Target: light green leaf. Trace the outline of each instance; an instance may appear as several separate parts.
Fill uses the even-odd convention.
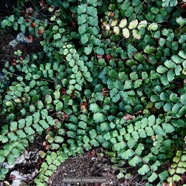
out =
[[[129,140],[128,140],[127,144],[129,148],[133,148],[136,144],[137,142],[138,141],[132,138]]]
[[[55,90],[54,95],[54,97],[57,101],[60,97],[60,91],[59,90]]]
[[[87,5],[86,4],[82,4],[78,6],[77,9],[79,15],[86,12]]]
[[[97,134],[97,133],[95,129],[93,129],[89,131],[90,137],[92,139],[96,138]]]
[[[163,181],[164,181],[166,178],[167,180],[168,174],[169,176],[168,171],[163,171],[165,172],[161,172],[159,175],[160,180]]]
[[[182,106],[182,104],[180,104],[179,102],[175,104],[172,108],[172,112],[176,114],[178,113]]]
[[[171,124],[166,123],[162,123],[162,126],[165,132],[168,133],[172,133],[176,130],[175,129]]]
[[[48,110],[47,109],[43,109],[41,112],[42,119],[45,119],[48,115]]]
[[[32,116],[28,116],[25,118],[26,124],[26,126],[30,126],[32,124],[33,118]],[[34,115],[33,114],[33,116],[34,116]],[[39,118],[39,115],[38,116]],[[36,115],[36,117],[37,117],[37,116]],[[34,120],[35,120],[35,119],[34,118]]]
[[[132,33],[134,38],[138,40],[141,39],[141,36],[138,30],[133,30]]]
[[[182,95],[181,94],[180,99],[181,103],[186,106],[186,93]]]
[[[101,131],[109,131],[110,130],[110,126],[109,123],[105,122],[103,123],[101,123],[100,127]]]
[[[42,127],[42,128],[47,129],[49,127],[48,123],[44,120],[40,120],[39,123]],[[36,130],[37,130],[37,129],[36,128]]]
[[[92,52],[93,46],[89,45],[88,46],[84,48],[84,51],[86,55],[88,55]]]
[[[135,154],[133,150],[131,149],[127,149],[129,150],[125,150],[120,153],[120,155],[123,159],[127,160],[131,158],[129,157],[131,157]]]
[[[97,26],[98,24],[98,19],[99,18],[95,17],[94,18],[90,16],[88,17],[87,18],[87,23],[91,26]]]
[[[87,13],[93,17],[96,17],[97,15],[97,9],[91,6],[88,6],[87,9]]]
[[[125,16],[128,17],[132,16],[133,12],[133,8],[134,7],[130,6],[125,13]]]
[[[157,179],[158,175],[158,174],[153,172],[153,173],[148,179],[149,182],[153,182]]]
[[[186,52],[182,50],[181,51],[180,50],[178,54],[181,58],[186,59]]]
[[[104,49],[99,47],[95,47],[97,48],[94,48],[95,53],[102,55],[104,55]]]
[[[131,89],[132,87],[132,80],[126,80],[124,86],[125,89]]]
[[[63,107],[63,104],[60,100],[58,103],[57,101],[56,107],[56,111],[61,111]]]
[[[17,122],[19,123],[19,128],[24,128],[25,124],[25,119],[21,119]]]
[[[158,24],[156,23],[152,23],[148,26],[148,30],[152,31],[156,31],[158,28]]]
[[[126,28],[122,29],[122,31],[123,37],[127,39],[128,37],[129,39],[130,34],[129,30],[127,29],[129,28]]]
[[[55,41],[56,40],[61,38],[61,37],[60,33],[57,33],[53,35]]]
[[[113,146],[116,151],[120,151],[120,150],[125,148],[126,146],[124,142],[122,141],[123,142],[115,143]]]
[[[94,121],[97,122],[101,122],[105,121],[107,117],[102,113],[95,113],[93,116]]]
[[[51,116],[47,116],[47,121],[49,125],[54,125],[54,120]]]
[[[78,16],[77,20],[78,18],[78,24],[81,25],[85,23],[86,23],[86,14],[81,14],[83,15]]]
[[[136,28],[138,24],[138,20],[136,19],[132,21],[129,23],[129,24],[128,28],[131,29],[135,29]]]
[[[184,26],[186,23],[186,19],[182,18],[183,17],[178,17],[176,20],[176,21],[180,26]]]
[[[142,161],[140,157],[136,156],[134,156],[129,162],[130,165],[134,167]],[[140,170],[139,168],[138,172]]]
[[[173,104],[171,103],[166,103],[163,107],[163,109],[167,112],[171,111]]]
[[[143,28],[147,26],[147,21],[145,20],[144,20],[140,21],[140,23],[138,25],[138,29]]]
[[[117,178],[120,179],[125,177],[125,176],[121,171],[118,175],[117,173]]]
[[[169,82],[166,74],[163,74],[160,79],[162,84],[165,86],[169,84]]]
[[[82,44],[86,44],[89,40],[89,35],[88,34],[84,34],[81,38],[81,42]]]
[[[24,132],[25,130],[25,134],[26,133],[29,135],[31,135],[35,133],[35,131],[30,127],[25,127]]]
[[[178,0],[162,0],[163,3],[162,4],[163,7],[171,7],[176,6],[178,2],[176,1]]]
[[[90,104],[89,110],[90,109],[93,113],[97,112],[101,112],[99,111],[101,110],[97,103],[94,103]]]
[[[183,59],[177,55],[173,55],[171,58],[171,60],[177,64],[179,64],[183,62]],[[181,51],[180,50],[180,52],[181,52]]]
[[[137,80],[138,78],[138,74],[136,72],[132,72],[131,74],[130,72],[130,78],[133,80]]]
[[[50,96],[49,94],[45,96],[45,101],[48,105],[49,104],[53,101],[52,100],[51,94]]]
[[[155,48],[151,46],[147,45],[144,50],[144,52],[148,54],[152,54],[155,50]]]
[[[79,121],[81,122],[78,122],[78,127],[84,129],[86,129],[87,125],[88,124],[83,121]]]
[[[124,28],[127,24],[127,19],[122,19],[119,24],[120,29],[121,28]]]
[[[137,88],[141,86],[142,85],[142,81],[143,80],[139,79],[135,81],[134,84],[134,88]]]
[[[151,136],[150,137],[154,135],[154,132],[152,128],[150,127],[146,127],[145,129],[147,136]]]
[[[148,117],[149,125],[150,126],[154,125],[156,120],[156,119],[154,115],[152,115]]]
[[[39,100],[37,103],[37,107],[40,109],[44,107],[44,103],[43,105],[42,101]]]
[[[164,64],[165,64],[166,67],[171,69],[176,67],[176,65],[173,61],[172,63],[172,60],[166,60]]]
[[[10,127],[11,132],[12,131],[17,130],[17,122],[11,122]]]
[[[137,155],[141,155],[141,153],[142,153],[144,149],[144,145],[141,143],[139,143],[135,151],[135,152]]]
[[[177,182],[181,180],[181,177],[180,176],[175,174],[173,177],[173,181]]]
[[[140,175],[144,175],[149,172],[150,169],[149,166],[148,167],[145,163],[138,171],[138,172]]]
[[[179,100],[178,95],[175,93],[171,93],[170,97],[169,97],[172,102],[177,103]]]
[[[114,26],[113,28],[113,32],[117,35],[119,35],[120,31],[119,27],[118,26]]]
[[[98,0],[87,0],[88,4],[91,4],[93,6],[97,6],[98,2]]]
[[[179,128],[180,127],[186,127],[186,121],[185,121],[181,119],[176,119],[178,120],[172,120],[171,122],[174,126]]]
[[[178,167],[176,170],[176,173],[181,174],[185,173],[185,168]]]

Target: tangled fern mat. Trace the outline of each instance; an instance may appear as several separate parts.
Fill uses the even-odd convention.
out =
[[[186,122],[186,29],[186,20],[185,16],[186,4],[183,0],[112,0],[108,1],[100,0],[69,0],[61,1],[43,0],[39,1],[21,0],[16,3],[12,15],[5,16],[1,23],[1,29],[8,32],[13,30],[17,33],[24,32],[28,48],[36,42],[40,42],[41,48],[39,52],[24,57],[22,50],[18,50],[13,53],[17,56],[15,61],[1,62],[0,87],[0,163],[14,164],[16,160],[35,140],[36,136],[43,136],[43,150],[39,150],[39,154],[42,160],[38,176],[33,180],[37,186],[46,186],[49,178],[61,163],[65,161],[69,156],[74,156],[98,147],[103,147],[106,154],[110,155],[112,161],[116,166],[124,168],[126,164],[137,168],[137,172],[146,181],[146,185],[182,185],[186,184],[184,177],[186,173],[186,152],[185,148]],[[9,169],[1,166],[0,173],[0,180],[4,180],[9,173]],[[124,174],[120,173],[119,177],[124,178]]]

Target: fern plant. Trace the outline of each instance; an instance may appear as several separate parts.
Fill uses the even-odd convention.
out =
[[[178,151],[177,150],[176,155],[173,160],[173,162],[169,170],[170,177],[168,177],[167,181],[170,183],[174,183],[180,181],[182,179],[180,175],[183,175],[185,172],[185,151]]]
[[[104,3],[99,0],[84,0],[77,2],[73,0],[52,2],[48,0],[45,5],[34,2],[37,8],[42,7],[42,17],[34,17],[35,8],[31,14],[29,24],[26,20],[28,15],[20,12],[5,18],[0,24],[3,29],[11,28],[34,35],[39,38],[42,50],[23,59],[21,51],[17,51],[16,65],[8,61],[4,64],[0,76],[1,117],[0,136],[1,147],[0,154],[0,162],[7,162],[11,165],[35,139],[37,135],[43,136],[43,149],[39,153],[43,161],[38,176],[35,180],[35,185],[47,185],[49,178],[61,163],[71,156],[102,146],[115,164],[122,169],[127,164],[137,168],[137,172],[147,181],[147,185],[160,185],[164,182],[171,184],[181,181],[181,177],[185,172],[184,160],[185,152],[184,148],[186,103],[185,90],[186,49],[185,40],[185,19],[177,1],[156,1],[148,2],[144,1],[114,0]],[[0,169],[0,179],[3,180],[10,171],[5,168]],[[172,161],[173,162],[169,169],[162,168],[165,162]],[[22,10],[21,5],[27,2],[23,1],[17,6]],[[120,174],[118,178],[122,178],[124,174]]]

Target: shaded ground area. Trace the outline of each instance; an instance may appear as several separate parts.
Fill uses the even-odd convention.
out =
[[[19,44],[15,47],[13,49],[13,47],[9,45],[9,42],[15,39],[18,34],[22,32],[20,31],[14,31],[13,29],[9,28],[5,29],[0,29],[0,70],[2,69],[5,62],[8,61],[13,65],[15,66],[15,62],[17,58],[19,57],[14,54],[15,51],[20,50],[22,51],[22,56],[20,56],[24,58],[28,55],[31,55],[40,51],[42,48],[40,44],[40,39],[36,38],[33,37],[33,42],[29,44]],[[0,23],[4,18],[4,17],[8,15],[9,12],[0,12]]]
[[[17,34],[21,33],[20,32],[16,32],[16,33],[11,30],[5,31],[6,30],[1,30],[0,35],[0,46],[1,50],[0,53],[0,67],[2,68],[5,62],[8,61],[14,66],[17,64],[15,63],[18,58],[19,57],[14,54],[15,51],[20,50],[22,51],[22,56],[23,58],[27,56],[28,55],[32,55],[33,53],[37,53],[41,48],[40,44],[39,43],[39,39],[35,39],[32,44],[19,44],[14,48],[9,45],[9,42],[16,38]]]
[[[118,179],[117,176],[118,175],[120,171],[118,168],[114,168],[114,167],[109,157],[105,154],[103,149],[96,149],[96,150],[88,152],[78,156],[70,158],[60,165],[53,175],[50,179],[49,185],[52,186],[74,186],[78,185],[85,186],[141,186],[145,185],[145,183],[140,177],[139,178],[134,169],[130,170],[131,173],[127,174],[126,179]],[[106,178],[106,183],[103,178],[102,183],[69,183],[64,183],[67,182],[68,178],[76,178],[74,177],[83,178],[89,178],[91,177]],[[124,172],[125,172],[125,168],[122,168]],[[93,182],[93,180],[90,181]]]
[[[27,148],[26,149],[16,161],[12,168],[6,166],[9,164],[5,165],[7,163],[5,162],[4,161],[4,166],[1,163],[0,165],[9,169],[9,171],[6,176],[5,180],[1,181],[0,182],[0,186],[11,186],[9,185],[16,186],[23,186],[30,185],[34,186],[35,185],[34,180],[35,177],[37,177],[40,166],[42,162],[41,158],[39,157],[38,152],[40,150],[44,150],[44,148],[42,144],[43,142],[43,140],[41,136],[35,136],[35,140],[33,144],[29,144],[31,145]],[[19,180],[21,184],[15,183],[14,184],[14,180]],[[15,177],[15,179],[13,178],[12,177],[13,174]],[[27,179],[23,179],[24,176]]]

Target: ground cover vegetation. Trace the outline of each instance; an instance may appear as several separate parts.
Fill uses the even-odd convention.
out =
[[[43,144],[44,150],[40,150],[39,154],[42,160],[38,175],[34,180],[36,185],[47,185],[48,179],[62,162],[70,156],[74,156],[98,147],[103,147],[116,166],[124,168],[126,164],[137,168],[139,173],[146,181],[146,185],[161,185],[166,183],[170,185],[185,183],[184,175],[186,171],[186,152],[185,148],[186,122],[185,116],[186,112],[186,24],[185,13],[186,5],[183,1],[171,0],[130,0],[112,0],[108,1],[100,0],[70,0],[58,1],[45,0],[38,1],[20,0],[15,6],[13,14],[5,17],[1,22],[1,30],[22,32],[33,38],[33,44],[38,39],[41,45],[41,51],[24,57],[21,50],[16,51],[17,58],[15,62],[8,61],[1,63],[0,86],[0,131],[0,162],[13,163],[35,139],[39,135],[43,137]],[[8,173],[8,169],[0,168],[0,179],[4,180]],[[125,174],[121,171],[118,177],[123,178]]]

